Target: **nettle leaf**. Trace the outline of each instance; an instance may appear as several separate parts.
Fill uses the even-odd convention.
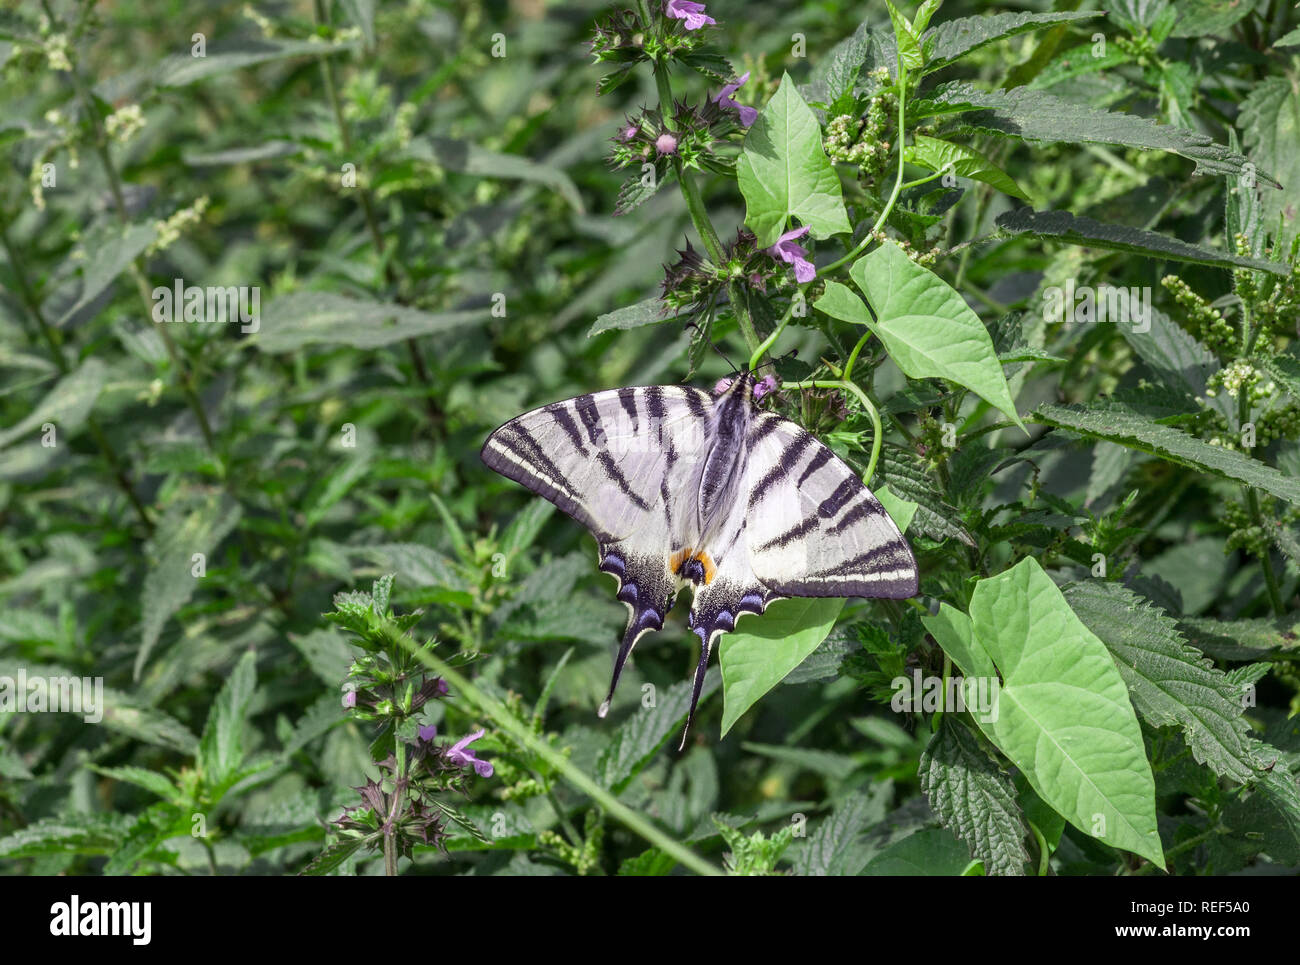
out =
[[[1296,505],[1300,505],[1300,481],[1237,451],[1211,445],[1176,428],[1153,421],[1127,405],[1117,402],[1097,402],[1084,405],[1041,404],[1031,417],[1032,421],[1071,430],[1092,438],[1106,439],[1198,471],[1247,484]]]
[[[806,92],[807,100],[821,102],[834,113],[845,113],[853,109],[855,94],[863,91],[874,92],[874,83],[868,83],[863,79],[878,67],[886,67],[891,77],[896,76],[897,53],[895,41],[891,33],[863,22],[852,36],[844,39],[814,65]]]
[[[658,324],[670,320],[674,317],[670,308],[660,297],[657,296],[598,316],[587,333],[588,337],[612,330],[628,330],[648,325]]]
[[[1224,392],[1212,397],[1205,394],[1209,377],[1221,367],[1219,360],[1208,349],[1170,317],[1152,306],[1150,310],[1149,325],[1144,332],[1141,325],[1118,325],[1119,331],[1136,353],[1158,377],[1162,386],[1185,393],[1189,400],[1200,399],[1229,419],[1235,419],[1235,401]],[[1188,411],[1197,411],[1192,403]]]
[[[373,349],[409,338],[450,334],[466,327],[486,323],[490,316],[487,308],[447,312],[428,312],[391,303],[374,302],[326,292],[298,292],[276,298],[264,307],[260,314],[260,328],[251,338],[263,352],[292,352],[312,344],[345,345],[363,349]]]
[[[70,814],[63,817],[41,819],[0,839],[0,857],[13,859],[51,855],[109,855],[118,849],[134,821],[130,815],[108,814]]]
[[[576,186],[568,175],[558,168],[517,155],[500,153],[473,143],[446,137],[432,135],[413,139],[405,154],[410,158],[437,164],[451,171],[479,177],[529,181],[552,188],[580,215],[585,209]]]
[[[1241,267],[1267,271],[1281,275],[1287,274],[1286,266],[1276,262],[1240,256],[1185,242],[1147,230],[1121,225],[1106,224],[1065,211],[1034,211],[1028,207],[1005,212],[995,220],[1001,230],[1014,234],[1028,233],[1040,238],[1056,240],[1091,248],[1099,248],[1182,262],[1225,268]]]
[[[689,709],[693,682],[685,679],[655,694],[649,706],[642,704],[619,727],[598,760],[596,766],[596,777],[601,785],[617,793],[623,791],[684,722]],[[721,680],[720,672],[711,668],[706,675],[701,692],[701,704],[717,689]]]
[[[843,598],[793,598],[774,601],[763,614],[747,616],[734,631],[722,637],[719,644],[719,661],[723,683],[724,708],[721,732],[723,737],[743,714],[809,656],[829,634],[846,602]]]
[[[210,788],[222,788],[238,773],[244,758],[244,731],[247,709],[256,688],[256,652],[246,651],[236,665],[213,703],[201,737],[197,762],[205,784]]]
[[[635,170],[624,183],[618,194],[613,211],[614,216],[618,217],[628,214],[649,200],[666,184],[676,177],[675,169],[666,164],[658,164],[652,177],[647,178],[641,170]]]
[[[988,674],[978,658],[972,663],[971,651],[982,652],[996,667],[1003,681],[994,714],[971,715],[986,735],[1022,772],[1037,793],[1076,828],[1110,845],[1138,854],[1165,868],[1155,815],[1155,788],[1140,729],[1124,682],[1108,649],[1074,614],[1061,592],[1033,558],[1026,558],[1009,570],[978,582],[971,600],[969,618],[944,603],[944,620],[924,616],[921,620],[968,677]]]
[[[838,804],[830,815],[821,821],[816,830],[799,848],[793,864],[792,873],[801,876],[832,876],[855,875],[860,869],[854,866],[858,856],[852,846],[861,832],[879,823],[884,818],[892,791],[890,784],[880,783],[873,786],[869,793],[855,792]]]
[[[920,38],[910,23],[897,9],[891,0],[884,0],[892,22],[900,62],[910,71],[920,71],[924,64]]]
[[[177,87],[187,85],[201,79],[271,61],[301,56],[322,57],[357,49],[361,46],[359,42],[331,43],[263,38],[243,38],[231,49],[209,48],[204,57],[194,57],[188,53],[169,56],[159,63],[153,73],[154,83],[160,87]]]
[[[205,494],[195,502],[179,502],[170,507],[151,538],[149,552],[153,564],[145,578],[141,595],[142,621],[140,646],[135,659],[134,674],[138,679],[167,621],[193,596],[201,578],[194,575],[194,555],[199,554],[209,561],[222,540],[234,529],[242,514],[241,506],[227,494],[213,491]]]
[[[1254,85],[1241,105],[1238,120],[1246,149],[1262,168],[1274,173],[1286,187],[1287,191],[1267,191],[1263,193],[1263,221],[1270,234],[1276,232],[1280,216],[1283,220],[1282,237],[1273,239],[1283,251],[1295,235],[1297,213],[1294,198],[1295,185],[1300,184],[1300,99],[1289,77],[1275,76],[1265,78]]]
[[[41,427],[47,423],[54,424],[57,432],[66,435],[76,432],[84,423],[103,389],[107,376],[107,367],[99,359],[89,358],[75,371],[62,377],[39,402],[34,405],[28,415],[13,426],[0,431],[0,450],[31,433],[43,431]]]
[[[347,838],[330,844],[299,873],[304,876],[324,876],[332,873],[340,868],[362,847],[368,843],[378,841],[382,835],[376,834],[366,838]]]
[[[973,538],[960,522],[958,510],[947,503],[925,470],[922,459],[910,450],[886,443],[883,447],[875,481],[887,484],[892,494],[915,504],[916,508],[908,523],[913,532],[939,542],[952,538],[972,548],[975,544]]]
[[[141,767],[103,767],[93,764],[86,764],[87,768],[105,777],[140,787],[173,804],[180,806],[184,804],[184,797],[173,781],[164,774]]]
[[[920,758],[919,780],[932,808],[946,827],[969,845],[972,855],[983,863],[987,875],[1024,876],[1028,855],[1023,844],[1026,832],[1012,779],[994,761],[964,724],[947,713]]]
[[[1024,33],[1060,23],[1065,23],[1099,16],[1098,11],[1082,12],[1036,13],[1012,13],[992,14],[960,18],[944,22],[925,32],[922,38],[922,45],[925,55],[925,73],[929,74],[949,65],[973,51],[992,43]]]
[[[909,162],[936,172],[949,171],[955,175],[987,183],[1004,193],[1025,200],[1029,199],[1011,177],[1001,170],[988,158],[971,148],[940,139],[918,134],[914,135],[913,143],[905,148],[905,158]]]
[[[970,389],[1009,417],[1024,430],[987,328],[959,294],[937,275],[912,261],[899,246],[888,240],[852,265],[850,275],[869,301],[877,319],[871,321],[864,309],[859,315],[860,323],[865,324],[880,338],[891,358],[910,378],[944,378]],[[819,299],[815,306],[821,309],[823,299]]]
[[[909,105],[909,114],[916,120],[978,111],[960,121],[962,128],[1046,143],[1095,143],[1174,152],[1196,162],[1196,173],[1240,175],[1250,164],[1249,160],[1199,132],[1163,125],[1150,118],[1101,110],[1060,98],[1040,90],[1023,87],[1006,90],[984,91],[964,81],[943,84],[926,97]],[[1255,170],[1256,177],[1276,183]]]
[[[1078,618],[1110,649],[1137,711],[1151,726],[1179,726],[1196,760],[1222,775],[1243,784],[1255,778],[1257,765],[1250,748],[1249,728],[1244,717],[1243,689],[1186,642],[1175,622],[1161,610],[1119,583],[1096,580],[1066,585],[1061,589]]]
[[[793,81],[785,73],[780,87],[749,129],[737,165],[738,182],[746,203],[746,224],[754,231],[760,249],[775,244],[792,215],[808,226],[814,239],[850,231],[839,178],[823,149],[821,129],[816,117],[800,95]]]

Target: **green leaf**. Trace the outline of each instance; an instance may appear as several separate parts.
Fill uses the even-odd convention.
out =
[[[839,178],[823,150],[820,124],[786,73],[778,90],[749,129],[737,163],[738,183],[746,201],[746,224],[754,231],[760,249],[775,244],[791,216],[797,216],[816,239],[850,231]]]
[[[870,860],[860,874],[867,876],[895,876],[912,877],[961,876],[970,863],[970,856],[966,846],[945,829],[924,828],[891,845]]]
[[[598,316],[587,334],[589,337],[611,330],[627,330],[670,320],[673,316],[668,306],[657,296]]]
[[[878,489],[874,490],[874,494],[898,527],[900,532],[905,533],[919,507],[917,503],[904,499],[896,495],[886,485]]]
[[[293,352],[311,344],[346,345],[363,349],[372,349],[410,338],[430,336],[449,336],[466,327],[485,323],[490,316],[487,309],[432,313],[391,303],[374,302],[326,292],[298,292],[276,298],[264,307],[260,315],[260,330],[251,337],[257,346],[264,352]]]
[[[918,134],[913,137],[913,143],[905,148],[905,158],[909,162],[936,172],[949,171],[957,176],[973,179],[991,185],[1003,193],[1025,200],[1029,199],[1015,182],[989,159],[972,148],[940,139]]]
[[[916,504],[916,509],[909,524],[913,533],[941,542],[947,539],[954,539],[968,546],[975,546],[974,539],[961,523],[959,512],[944,500],[925,470],[923,460],[914,451],[887,442],[883,445],[875,481],[886,484],[893,494]]]
[[[560,169],[517,155],[499,153],[475,144],[450,138],[432,135],[413,139],[406,152],[410,158],[437,164],[449,170],[473,176],[535,182],[552,188],[579,214],[584,213],[584,205],[576,187],[567,174]]]
[[[376,834],[366,838],[348,838],[329,845],[299,873],[304,876],[324,876],[338,870],[356,851],[369,842],[377,842],[381,836]]]
[[[793,874],[803,876],[838,876],[855,874],[857,869],[852,866],[855,856],[852,846],[861,832],[883,820],[889,796],[889,784],[883,784],[871,793],[855,793],[836,805],[832,813],[822,821],[800,850],[794,862]]]
[[[140,767],[103,767],[93,764],[87,764],[88,769],[110,779],[132,784],[142,788],[170,803],[180,806],[184,803],[184,797],[171,779],[161,773]]]
[[[617,876],[668,876],[677,863],[675,859],[656,848],[651,848],[634,857],[625,859],[621,863],[617,872]]]
[[[1253,85],[1240,107],[1236,125],[1242,132],[1244,146],[1259,166],[1275,175],[1286,187],[1286,191],[1263,191],[1262,220],[1270,235],[1277,233],[1280,217],[1283,221],[1281,237],[1274,239],[1280,250],[1289,250],[1289,245],[1296,232],[1297,206],[1295,200],[1296,185],[1300,183],[1300,100],[1291,78],[1283,76],[1264,77]],[[1269,180],[1255,171],[1258,180]]]
[[[244,758],[244,732],[247,709],[256,688],[256,652],[246,651],[233,669],[211,707],[201,738],[197,763],[205,786],[210,789],[223,790],[239,770]]]
[[[988,875],[1018,876],[1025,874],[1024,865],[1029,859],[1023,843],[1026,833],[1013,782],[983,748],[969,728],[947,713],[921,756],[919,774],[920,784],[933,809],[947,828],[968,844],[973,856],[981,861]]]
[[[195,554],[203,554],[205,568],[213,564],[212,554],[241,518],[241,507],[227,493],[210,491],[193,500],[179,501],[173,504],[159,523],[146,550],[152,564],[144,581],[141,597],[142,618],[141,641],[134,664],[134,674],[138,679],[166,623],[193,595],[203,577],[194,576]]]
[[[49,855],[108,855],[118,849],[133,820],[125,815],[71,814],[67,816],[41,819],[0,839],[0,857],[11,859]]]
[[[357,42],[333,43],[258,38],[242,40],[230,50],[208,49],[204,57],[194,57],[189,52],[168,56],[153,71],[154,82],[160,87],[177,87],[187,85],[198,80],[270,61],[302,56],[321,57],[356,49],[361,45]]]
[[[912,261],[895,242],[887,241],[852,265],[849,273],[872,305],[877,321],[864,321],[881,340],[890,356],[909,378],[944,378],[972,390],[1025,429],[1016,409],[987,329],[958,293],[939,276]],[[815,307],[823,307],[820,298]]]
[[[83,259],[80,269],[80,287],[68,292],[62,287],[42,306],[45,314],[56,318],[55,327],[62,328],[68,325],[76,315],[96,300],[133,261],[144,252],[157,236],[156,225],[151,223],[131,225],[121,229],[115,224],[91,230],[78,250]],[[70,306],[66,300],[73,297],[73,290],[76,295]]]
[[[690,705],[693,682],[688,679],[656,693],[651,706],[639,706],[620,726],[597,761],[596,777],[601,785],[616,793],[623,791],[684,722]],[[701,691],[701,703],[717,689],[721,678],[716,669],[709,669]]]
[[[1221,775],[1243,784],[1255,778],[1257,765],[1252,753],[1249,728],[1243,716],[1242,691],[1197,650],[1187,644],[1172,618],[1119,583],[1095,580],[1067,585],[1062,591],[1076,615],[1111,651],[1137,712],[1152,726],[1179,726],[1196,760]]]
[[[65,437],[79,429],[89,415],[104,386],[107,376],[107,367],[99,359],[89,358],[75,371],[61,378],[47,394],[34,405],[27,416],[7,429],[0,430],[0,450],[29,434],[40,431],[43,424],[52,423],[56,428],[56,442],[61,442],[60,434]]]
[[[1026,207],[1005,212],[995,220],[1001,230],[1014,234],[1028,233],[1036,237],[1061,241],[1085,247],[1119,251],[1154,258],[1225,268],[1244,267],[1285,275],[1288,268],[1278,263],[1214,250],[1138,228],[1103,223],[1065,211],[1036,212]]]
[[[1099,402],[1086,405],[1041,404],[1031,417],[1031,421],[1068,429],[1090,437],[1112,441],[1198,471],[1250,485],[1296,505],[1300,505],[1300,481],[1237,451],[1211,445],[1176,428],[1155,422],[1126,405],[1118,402]]]
[[[964,81],[941,85],[926,98],[909,105],[909,116],[915,120],[978,111],[960,121],[963,129],[1045,143],[1095,143],[1177,153],[1196,162],[1196,173],[1240,175],[1249,163],[1246,157],[1212,141],[1208,136],[1195,131],[1160,124],[1149,118],[1100,110],[1031,88],[1021,87],[1009,90],[983,91]],[[1257,172],[1259,179],[1270,180]]]
[[[892,22],[900,61],[910,71],[920,71],[924,64],[920,38],[909,22],[897,9],[891,0],[884,0]]]
[[[970,638],[995,664],[1003,682],[994,715],[972,715],[985,734],[1022,771],[1037,793],[1076,828],[1108,844],[1143,856],[1164,868],[1164,859],[1155,819],[1154,783],[1139,727],[1125,684],[1108,650],[1075,615],[1059,590],[1034,559],[1026,558],[1014,567],[977,584],[970,603]],[[938,640],[962,622],[960,613],[948,607],[946,628],[930,616],[921,619]]]
[[[925,55],[925,73],[929,74],[949,65],[973,51],[992,43],[1051,25],[1096,17],[1098,12],[1082,12],[985,14],[946,21],[925,32],[922,38],[922,45]]]
[[[735,631],[723,636],[719,645],[719,661],[723,682],[724,708],[721,732],[724,737],[742,715],[814,651],[830,632],[846,601],[840,598],[794,598],[774,601],[763,614],[746,616]]]

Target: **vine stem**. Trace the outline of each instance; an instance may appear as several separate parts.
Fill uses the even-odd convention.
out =
[[[623,803],[535,734],[498,701],[478,688],[439,657],[417,647],[409,637],[402,636],[402,646],[428,669],[442,678],[472,705],[492,719],[497,726],[522,746],[544,760],[576,788],[594,799],[614,818],[686,867],[700,875],[719,876],[723,872],[656,827],[640,814]]]
[[[853,382],[843,380],[837,381],[829,380],[825,381],[808,381],[788,384],[786,388],[799,389],[809,388],[824,389],[837,389],[853,393],[868,412],[872,422],[873,430],[872,448],[869,463],[862,479],[864,484],[868,484],[873,476],[878,462],[882,444],[882,424],[877,409],[862,389]]]

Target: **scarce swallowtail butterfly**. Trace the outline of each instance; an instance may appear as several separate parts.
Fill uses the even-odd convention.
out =
[[[718,395],[687,386],[627,387],[584,395],[532,410],[502,425],[487,438],[480,455],[487,466],[542,496],[589,529],[598,543],[599,568],[618,580],[617,598],[627,605],[630,616],[614,664],[609,694],[597,712],[606,715],[626,659],[645,632],[661,629],[680,589],[690,583],[694,596],[687,625],[702,641],[686,728],[690,729],[714,642],[745,614],[763,612],[772,601],[787,597],[838,597],[907,598],[918,592],[918,571],[912,552],[892,519],[854,471],[814,436],[790,420],[760,409],[753,396],[754,375],[743,373]]]

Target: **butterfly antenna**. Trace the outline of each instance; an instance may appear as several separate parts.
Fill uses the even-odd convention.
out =
[[[731,370],[731,374],[734,376],[740,371],[733,361],[720,349],[716,343],[709,339],[710,347],[727,363]],[[706,334],[702,328],[697,324],[693,322],[688,322],[685,327],[694,329],[702,335]]]
[[[701,653],[694,679],[691,702],[686,723],[678,750],[680,752],[684,749],[687,737],[691,728],[707,670],[709,657],[711,652],[711,642],[702,642]]]

